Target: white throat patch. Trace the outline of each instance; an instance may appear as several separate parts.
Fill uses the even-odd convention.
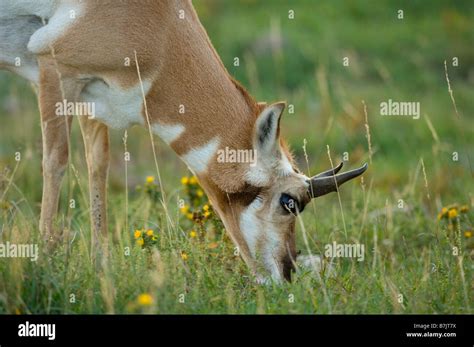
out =
[[[275,253],[275,252],[280,244],[280,240],[273,224],[258,218],[257,213],[262,206],[262,202],[256,199],[241,213],[239,223],[240,229],[249,249],[252,258],[262,262],[270,273],[272,279],[278,282],[282,279]],[[261,249],[257,249],[260,240]],[[260,238],[263,238],[263,242],[261,242]]]
[[[258,239],[258,228],[260,223],[255,213],[261,208],[262,204],[257,198],[241,213],[239,224],[242,233],[247,244],[251,254],[254,259],[256,255],[256,247]]]

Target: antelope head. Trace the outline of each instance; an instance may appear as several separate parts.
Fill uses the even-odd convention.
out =
[[[212,184],[208,179],[206,189],[214,207],[218,212],[233,240],[238,246],[244,259],[257,275],[257,280],[266,281],[270,279],[279,282],[285,279],[291,282],[291,275],[296,259],[295,225],[297,216],[312,199],[337,191],[342,184],[361,175],[367,168],[367,164],[355,170],[339,173],[342,163],[335,167],[312,177],[308,177],[297,169],[284,143],[280,141],[279,130],[280,118],[286,105],[281,102],[263,108],[256,118],[251,138],[252,148],[256,154],[256,164],[245,166],[242,185],[237,191],[214,194],[219,188],[208,186]],[[227,176],[220,171],[219,175]]]

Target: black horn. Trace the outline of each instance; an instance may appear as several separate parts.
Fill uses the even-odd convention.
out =
[[[339,172],[340,170],[343,166],[343,162],[340,163],[340,164],[335,167],[331,169],[320,173],[314,176],[313,177],[313,178],[317,178],[322,177],[332,176]]]
[[[342,163],[333,169],[324,172],[312,177],[308,182],[310,185],[308,192],[311,198],[315,198],[329,193],[337,191],[339,186],[348,181],[361,175],[367,170],[368,166],[369,165],[365,164],[360,168],[349,171],[335,175],[342,167]]]

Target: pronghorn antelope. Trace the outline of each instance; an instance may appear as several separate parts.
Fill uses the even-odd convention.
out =
[[[340,174],[341,165],[310,178],[299,171],[280,136],[280,118],[285,107],[283,101],[268,105],[255,102],[245,89],[229,75],[202,26],[190,1],[33,0],[0,0],[0,67],[15,72],[31,81],[37,87],[43,134],[43,194],[39,229],[48,237],[53,234],[53,219],[57,211],[59,190],[68,159],[68,134],[73,117],[55,114],[57,102],[93,102],[96,110],[95,118],[78,116],[85,144],[89,178],[92,228],[94,233],[107,235],[106,206],[106,186],[109,162],[109,128],[123,129],[135,124],[144,125],[171,147],[197,177],[243,258],[258,279],[290,280],[295,260],[295,218],[311,199],[337,190],[339,185],[362,174],[367,166]],[[256,164],[216,161],[216,151],[224,148],[254,150],[257,154]],[[132,62],[128,67],[124,62],[128,59]],[[184,105],[185,114],[178,112]]]

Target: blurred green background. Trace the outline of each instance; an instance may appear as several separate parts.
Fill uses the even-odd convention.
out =
[[[158,291],[144,272],[134,271],[130,280],[128,264],[113,270],[118,296],[115,309],[123,313],[129,300],[145,289],[157,294],[159,312],[263,312],[384,313],[389,312],[472,313],[473,271],[473,218],[465,215],[459,230],[453,233],[453,220],[438,222],[436,217],[441,207],[456,203],[473,208],[474,126],[474,3],[470,1],[308,1],[205,0],[193,2],[201,20],[229,72],[239,80],[257,100],[271,102],[283,100],[294,107],[294,113],[285,112],[281,126],[304,172],[309,171],[304,160],[303,143],[306,138],[310,173],[329,168],[328,145],[335,163],[348,154],[348,168],[370,161],[367,134],[369,130],[373,156],[362,183],[357,180],[341,189],[341,210],[335,194],[319,199],[303,214],[312,249],[320,254],[324,244],[333,241],[362,242],[366,245],[367,261],[342,260],[338,265],[338,278],[323,280],[326,288],[305,277],[290,288],[300,298],[296,305],[288,305],[286,287],[256,289],[242,280],[240,265],[229,250],[219,251],[218,257],[209,258],[207,248],[195,251],[196,244],[186,236],[192,226],[181,224],[183,232],[159,252],[172,260],[179,249],[190,249],[190,262],[196,262],[188,268],[174,259],[167,263],[173,274]],[[28,219],[30,229],[39,213],[41,194],[41,133],[36,97],[28,83],[9,73],[0,71],[0,193],[6,185],[16,164],[14,154],[20,150],[23,160],[14,175],[14,184],[7,197],[18,208],[3,219],[12,231]],[[155,173],[148,131],[136,127],[128,130],[128,149],[131,154],[128,177],[131,207],[129,219],[138,223],[159,221],[162,211],[148,202],[133,188]],[[122,131],[112,131],[112,142],[109,196],[110,227],[127,235],[133,231],[123,229],[125,188]],[[72,218],[72,227],[81,230],[88,224],[88,203],[83,190],[87,185],[87,173],[78,123],[74,125],[72,137],[75,196],[82,196]],[[52,268],[47,276],[33,268],[43,294],[38,294],[36,281],[23,294],[24,305],[11,301],[2,311],[14,312],[17,306],[27,306],[31,312],[45,312],[47,293],[54,292],[59,299],[66,295],[55,276],[63,271],[59,261],[59,270]],[[70,281],[64,274],[64,286],[70,285],[85,291],[89,301],[81,306],[57,304],[51,312],[103,312],[103,301],[86,290],[100,287],[93,268],[81,275],[73,268]],[[157,139],[157,151],[164,187],[171,202],[181,191],[180,176],[188,174],[186,167],[170,149]],[[421,118],[380,116],[380,103],[388,100],[421,103]],[[176,304],[176,289],[189,288],[191,306]],[[446,79],[445,60],[459,115],[455,114]],[[451,255],[453,245],[462,250],[460,259]],[[64,190],[60,210],[66,211],[66,194]],[[402,305],[396,299],[400,292],[408,299]],[[146,263],[139,255],[134,261],[141,266]],[[16,297],[17,287],[12,285],[10,297]],[[298,235],[298,248],[307,250]],[[349,57],[349,66],[343,66],[344,57]],[[228,271],[221,266],[225,261],[232,270]],[[403,10],[403,19],[398,18],[398,10]],[[458,152],[458,161],[453,160],[453,152]],[[289,11],[294,11],[294,19],[289,19]],[[457,58],[459,66],[453,66],[453,58]],[[363,101],[367,107],[367,127]],[[225,285],[227,298],[221,294]],[[399,209],[400,198],[405,206]],[[239,67],[233,64],[237,56]],[[345,221],[340,216],[344,209]]]
[[[423,157],[431,188],[439,194],[467,194],[466,185],[472,187],[472,172],[467,156],[473,149],[474,26],[472,22],[474,7],[471,1],[380,1],[228,1],[208,0],[193,2],[201,20],[229,72],[239,80],[257,100],[271,102],[283,99],[294,106],[294,114],[286,113],[282,123],[283,131],[298,158],[302,159],[303,138],[307,139],[311,171],[327,168],[328,164],[326,144],[330,145],[333,156],[337,158],[348,152],[350,162],[355,164],[367,159],[367,142],[362,99],[366,102],[375,162],[369,172],[377,175],[376,187],[388,192],[407,181],[410,173]],[[39,158],[33,154],[40,150],[40,130],[35,98],[27,83],[9,73],[1,72],[0,77],[0,160],[2,164],[11,163],[13,152],[19,149],[31,149],[30,158],[35,161]],[[140,176],[153,169],[149,164],[149,145],[143,129],[132,129],[130,146],[135,155],[132,173]],[[415,101],[421,103],[421,118],[415,121],[409,117],[380,117],[380,103],[389,99],[396,101]],[[461,119],[456,118],[448,92],[443,63],[445,59]],[[185,168],[167,148],[160,147],[161,155],[175,163],[169,166],[169,173]],[[114,142],[119,147],[123,133],[113,130]],[[121,153],[115,152],[112,166],[121,164]],[[30,182],[38,200],[40,189],[36,183]],[[459,162],[453,162],[452,154],[459,152]],[[80,138],[76,130],[77,148],[81,151]],[[349,66],[343,66],[343,57],[349,57]],[[459,66],[452,66],[453,57],[458,58]],[[234,66],[234,57],[239,57],[240,66]],[[397,19],[400,8],[405,18]],[[294,11],[294,19],[289,19],[289,10]],[[117,179],[112,169],[112,182]],[[38,169],[37,162],[29,169]]]

